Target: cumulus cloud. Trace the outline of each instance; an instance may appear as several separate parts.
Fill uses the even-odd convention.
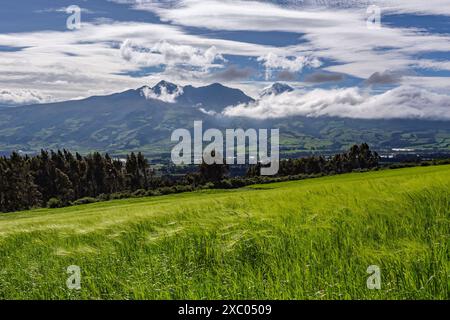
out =
[[[0,89],[0,104],[15,105],[19,105],[36,104],[43,103],[51,101],[51,96],[45,95],[33,90],[20,90]]]
[[[120,47],[121,56],[126,60],[142,66],[153,67],[158,66],[198,68],[205,70],[219,66],[215,62],[224,60],[223,56],[218,52],[216,47],[212,46],[204,50],[192,46],[175,44],[165,41],[158,42],[151,47],[139,44],[129,39],[125,40]]]
[[[270,80],[272,70],[284,70],[288,71],[292,73],[302,71],[306,67],[310,67],[317,68],[321,66],[321,63],[318,58],[306,56],[283,56],[275,54],[271,52],[264,56],[258,57],[257,61],[262,63],[266,69],[266,80]]]
[[[427,90],[409,86],[401,86],[378,95],[373,95],[359,88],[349,88],[328,90],[318,89],[305,93],[297,91],[284,93],[276,96],[267,96],[253,103],[227,107],[224,111],[224,115],[263,119],[272,118],[280,118],[292,116],[300,116],[315,117],[324,116],[369,119],[391,119],[402,118],[425,119],[450,119],[450,95],[435,93]]]

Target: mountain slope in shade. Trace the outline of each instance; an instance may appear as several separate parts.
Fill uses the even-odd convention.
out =
[[[163,80],[153,87],[152,88],[144,87],[140,89],[144,96],[148,99],[153,99],[160,100],[164,102],[176,103],[180,105],[206,108],[220,113],[225,107],[242,103],[248,103],[254,100],[240,90],[227,87],[217,83],[202,87],[194,87],[190,85],[183,87]]]
[[[143,87],[105,96],[96,96],[81,100],[26,106],[4,109],[0,109],[0,152],[20,149],[36,151],[42,148],[63,148],[76,149],[81,151],[102,150],[118,151],[139,148],[153,148],[154,142],[170,138],[171,132],[178,128],[189,128],[195,120],[215,121],[212,119],[204,119],[205,115],[199,111],[200,107],[220,111],[230,105],[254,101],[240,90],[230,88],[217,84],[197,88],[192,86],[182,87],[163,81],[152,87]],[[162,95],[172,95],[176,90],[181,90],[180,94],[171,101],[160,99]],[[150,90],[154,96],[150,96],[146,90]],[[167,146],[167,141],[162,144]]]
[[[285,154],[299,151],[342,150],[355,143],[367,142],[375,148],[401,148],[450,150],[450,122],[417,120],[365,120],[322,117],[318,118],[294,117],[261,121],[247,118],[231,118],[220,116],[221,111],[228,106],[255,101],[241,91],[218,84],[197,88],[189,85],[184,87],[162,81],[155,86],[129,90],[123,92],[105,96],[96,96],[81,100],[11,108],[0,108],[0,154],[14,150],[38,151],[42,148],[64,148],[82,152],[99,151],[117,154],[133,151],[142,151],[149,155],[168,156],[174,143],[170,142],[171,133],[176,129],[181,128],[191,129],[195,120],[202,120],[205,128],[216,128],[223,130],[230,128],[279,128],[281,137],[281,152]],[[278,94],[292,90],[290,87],[274,85],[272,94]],[[174,96],[172,101],[160,98],[168,95]],[[146,95],[144,90],[150,90],[154,96]]]
[[[216,83],[206,86],[197,88],[190,86],[185,86],[183,89],[183,94],[178,98],[178,102],[182,104],[193,105],[218,112],[221,112],[225,107],[239,104],[252,102],[254,100],[238,89],[234,89],[226,87],[218,83]]]

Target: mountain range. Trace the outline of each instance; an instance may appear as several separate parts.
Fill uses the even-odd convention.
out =
[[[281,154],[318,151],[335,151],[345,149],[355,143],[368,142],[373,148],[387,150],[394,148],[406,148],[422,150],[450,150],[450,122],[440,121],[406,119],[384,120],[370,120],[324,117],[295,117],[267,120],[258,120],[241,117],[226,117],[220,114],[226,107],[255,101],[241,90],[230,88],[218,83],[202,87],[180,86],[166,81],[162,81],[152,87],[148,86],[104,96],[95,96],[80,100],[4,108],[0,108],[0,152],[4,154],[16,150],[31,153],[44,149],[53,149],[64,148],[85,153],[93,151],[109,152],[117,155],[133,151],[141,151],[152,157],[167,157],[174,143],[170,142],[171,132],[178,128],[192,128],[194,120],[202,120],[205,128],[280,128]],[[261,93],[261,96],[279,94],[295,90],[286,84],[276,83]]]

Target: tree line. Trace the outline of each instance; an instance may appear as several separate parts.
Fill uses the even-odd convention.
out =
[[[304,174],[337,174],[348,173],[358,169],[361,170],[370,169],[378,167],[380,158],[377,152],[371,151],[369,145],[365,143],[358,145],[353,145],[347,152],[335,155],[326,159],[324,156],[314,156],[296,159],[288,159],[280,161],[280,166],[278,174],[280,176],[284,176]],[[248,172],[248,176],[255,176],[259,175],[260,165],[257,165],[250,168]]]
[[[97,197],[103,194],[110,194],[126,190],[148,189],[152,187],[151,182],[152,171],[147,161],[141,153],[128,155],[125,162],[118,159],[112,159],[108,154],[104,155],[96,152],[85,156],[74,154],[66,150],[49,152],[42,150],[40,154],[31,157],[27,155],[22,156],[15,152],[9,157],[0,157],[0,211],[5,212],[21,210],[37,207],[46,206],[50,201],[55,206],[64,206],[77,199],[85,197]]]
[[[96,152],[85,156],[65,150],[51,151],[42,150],[39,154],[33,156],[23,155],[14,152],[8,157],[0,157],[0,212],[9,212],[41,207],[59,207],[75,204],[137,196],[146,196],[188,191],[200,188],[233,188],[255,183],[277,181],[277,177],[260,177],[260,165],[250,166],[245,177],[229,178],[227,164],[199,165],[196,172],[174,177],[167,175],[156,175],[148,161],[141,153],[131,153],[121,160]],[[348,172],[357,169],[370,169],[378,166],[379,158],[377,152],[372,152],[367,144],[353,146],[348,152],[326,159],[322,156],[283,160],[280,163],[279,177],[321,174],[336,174]]]

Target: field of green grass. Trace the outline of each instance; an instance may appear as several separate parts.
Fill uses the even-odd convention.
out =
[[[291,182],[253,186],[245,189],[206,191],[166,196],[115,201],[58,209],[45,209],[0,215],[0,299],[449,299],[450,283],[450,165],[352,174]],[[71,265],[81,266],[81,290],[69,290],[66,285],[67,269]],[[381,290],[369,290],[365,284],[369,275],[366,271],[371,264],[381,267]]]

